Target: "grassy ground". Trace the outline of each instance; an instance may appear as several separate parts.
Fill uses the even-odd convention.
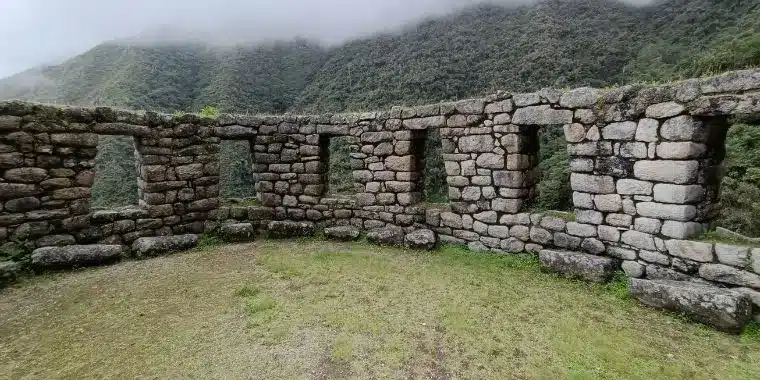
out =
[[[622,296],[619,286],[596,286],[566,280],[539,272],[534,261],[517,256],[505,257],[467,253],[452,247],[433,254],[359,244],[339,244],[316,241],[263,241],[252,244],[218,247],[181,255],[30,279],[15,288],[0,292],[0,377],[17,378],[392,378],[637,379],[751,379],[760,374],[760,338],[758,333],[732,337],[637,304]]]

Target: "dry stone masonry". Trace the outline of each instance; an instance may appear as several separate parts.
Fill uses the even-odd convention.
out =
[[[760,70],[750,70],[653,87],[631,86],[603,90],[586,88],[564,91],[547,89],[527,94],[497,93],[486,98],[414,107],[394,107],[387,111],[333,115],[223,116],[214,119],[121,111],[108,108],[63,108],[13,101],[0,103],[0,244],[23,244],[41,257],[67,257],[50,247],[99,245],[123,247],[120,256],[155,254],[149,247],[176,246],[159,242],[163,237],[197,234],[217,228],[242,240],[266,229],[272,236],[308,236],[329,227],[327,236],[352,240],[363,230],[377,243],[432,248],[439,242],[466,244],[473,250],[504,252],[541,252],[553,262],[571,262],[597,280],[607,279],[610,262],[620,266],[630,277],[652,280],[682,280],[735,289],[744,297],[760,299],[760,250],[692,241],[717,216],[725,135],[733,116],[760,117]],[[100,135],[133,135],[137,151],[139,204],[116,210],[92,210],[89,203],[98,140]],[[567,139],[575,215],[527,212],[537,192],[539,128],[562,128]],[[219,198],[219,153],[221,140],[244,140],[250,143],[260,205],[223,205]],[[423,198],[425,138],[432,129],[441,133],[450,204],[446,207],[427,207]],[[327,184],[330,140],[340,136],[349,140],[353,178],[355,196],[331,196]],[[603,273],[588,266],[600,261]],[[193,246],[186,238],[179,238],[184,246]],[[585,261],[578,253],[594,256]],[[99,262],[85,257],[84,263]]]

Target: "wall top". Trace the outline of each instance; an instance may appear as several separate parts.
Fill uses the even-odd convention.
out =
[[[526,125],[549,125],[570,123],[565,115],[554,111],[586,109],[593,111],[598,121],[611,122],[636,119],[647,116],[653,106],[663,107],[669,104],[685,108],[686,112],[695,116],[760,115],[760,69],[726,72],[717,76],[693,79],[653,86],[638,84],[606,89],[598,89],[586,87],[569,90],[543,89],[533,93],[512,93],[501,91],[482,98],[410,107],[393,107],[387,111],[312,115],[245,115],[223,114],[216,118],[187,114],[178,116],[153,112],[124,110],[108,107],[80,107],[47,105],[22,101],[0,101],[0,132],[15,129],[13,125],[24,124],[24,128],[36,132],[55,131],[59,132],[113,134],[146,137],[170,137],[156,133],[155,128],[173,128],[176,136],[178,126],[189,124],[214,129],[208,134],[223,137],[244,137],[261,133],[249,129],[280,125],[284,123],[355,126],[365,122],[383,122],[393,119],[419,119],[403,123],[404,129],[422,129],[432,126],[456,126],[447,124],[444,116],[507,113],[517,110],[511,123]],[[43,125],[46,121],[55,121],[57,128]],[[10,118],[22,118],[21,123],[10,122]],[[197,135],[197,131],[188,130],[187,134]],[[238,126],[242,129],[220,127]]]

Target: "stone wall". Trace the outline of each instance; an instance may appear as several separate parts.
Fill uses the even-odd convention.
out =
[[[751,264],[760,260],[760,253],[689,241],[711,222],[717,213],[723,144],[730,115],[760,116],[760,71],[745,71],[655,87],[630,86],[604,90],[586,88],[564,91],[547,89],[525,94],[498,93],[484,98],[415,107],[395,107],[387,111],[336,115],[222,116],[216,119],[119,111],[108,108],[63,108],[18,102],[0,102],[0,242],[23,242],[30,247],[97,243],[128,245],[139,237],[201,233],[224,223],[249,222],[263,230],[270,221],[306,221],[319,227],[352,226],[365,230],[394,226],[410,231],[431,228],[442,242],[469,244],[472,249],[508,252],[532,252],[551,247],[619,258],[629,276],[659,278],[701,277],[707,280],[760,289],[760,268]],[[135,137],[138,160],[140,205],[119,210],[90,210],[89,200],[98,135],[127,135]],[[563,128],[568,142],[575,213],[573,217],[528,212],[540,175],[537,169],[540,128]],[[219,145],[222,140],[249,140],[260,203],[256,206],[223,205],[219,198]],[[432,128],[441,132],[450,203],[446,208],[426,206],[423,196],[424,139]],[[330,138],[348,136],[356,196],[330,196],[326,177]]]

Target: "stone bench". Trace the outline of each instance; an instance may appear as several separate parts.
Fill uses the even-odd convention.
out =
[[[123,247],[119,245],[72,245],[60,247],[45,247],[34,250],[31,257],[33,267],[38,270],[61,269],[76,267],[94,266],[108,264],[119,260],[123,251]]]
[[[694,319],[722,331],[737,333],[751,320],[753,304],[749,296],[743,293],[719,287],[688,281],[654,280],[646,280],[631,278],[629,282],[629,293],[643,304],[656,308],[685,313]]]
[[[187,234],[189,235],[162,236],[156,237],[145,237],[137,239],[132,246],[132,252],[137,257],[147,257],[163,255],[181,251],[187,250],[196,246],[198,242],[198,235]]]
[[[254,227],[252,223],[235,223],[233,224],[226,224],[221,226],[219,231],[225,241],[236,242],[241,242],[250,241],[254,239],[255,235],[255,231]]]
[[[617,268],[617,261],[611,258],[592,255],[578,252],[564,251],[543,250],[539,252],[539,258],[543,269],[560,274],[566,277],[579,278],[589,282],[600,283],[605,283],[611,280]]]

